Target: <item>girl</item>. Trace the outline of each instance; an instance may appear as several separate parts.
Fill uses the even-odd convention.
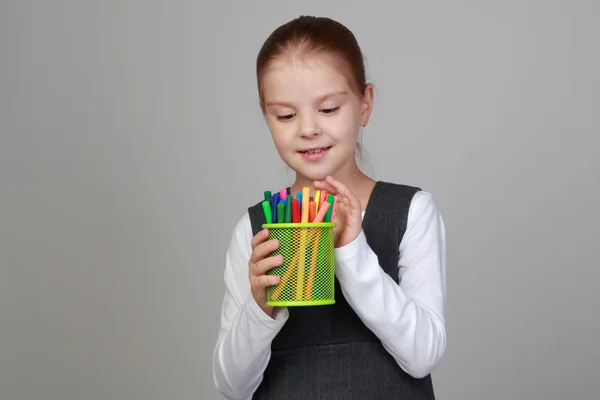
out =
[[[373,86],[366,83],[362,54],[354,36],[345,26],[329,18],[300,17],[277,28],[265,42],[257,57],[257,76],[260,104],[279,155],[297,175],[290,192],[296,193],[306,186],[327,191],[338,198],[335,220],[336,304],[330,306],[275,308],[266,305],[266,287],[277,284],[280,278],[266,275],[267,271],[283,262],[280,256],[267,256],[279,243],[267,240],[268,232],[260,228],[255,207],[251,207],[235,227],[227,253],[224,276],[226,289],[222,307],[221,322],[213,358],[214,382],[220,393],[230,399],[434,399],[430,374],[445,351],[445,231],[443,222],[430,194],[417,188],[373,180],[358,169],[355,155],[360,150],[359,129],[367,125],[373,105]]]

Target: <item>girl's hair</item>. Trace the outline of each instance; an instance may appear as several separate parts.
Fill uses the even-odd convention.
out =
[[[340,71],[346,78],[352,90],[359,98],[363,97],[367,83],[362,52],[354,35],[348,28],[336,21],[326,17],[301,16],[288,22],[274,30],[264,43],[258,54],[256,62],[256,71],[260,105],[264,113],[265,108],[262,87],[262,80],[265,72],[272,61],[281,56],[288,54],[300,56],[320,52],[335,55],[337,60],[340,64]],[[357,145],[359,156],[362,151],[360,141]]]

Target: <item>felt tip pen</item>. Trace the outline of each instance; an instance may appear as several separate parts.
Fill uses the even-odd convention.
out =
[[[309,202],[309,222],[313,222],[316,215],[316,204],[314,200]]]
[[[265,191],[264,194],[264,200],[268,201],[270,200],[272,195],[271,191]]]
[[[328,194],[327,197],[327,201],[330,205],[326,213],[324,221],[327,222],[331,222],[331,218],[333,207],[334,206],[332,206],[335,200],[334,196],[330,194]]]
[[[276,222],[277,220],[277,207],[279,203],[280,198],[279,197],[279,193],[277,192],[275,193],[273,193],[272,200],[272,208],[273,222]]]
[[[280,202],[277,206],[277,222],[280,223],[284,223],[285,221],[285,206],[283,202]]]
[[[325,221],[326,212],[327,212],[330,206],[330,204],[326,201],[322,203],[320,208],[318,212],[315,217],[313,222],[320,223]]]
[[[269,200],[265,200],[262,202],[262,206],[265,216],[266,222],[267,224],[271,224],[272,222],[271,202]]]
[[[302,194],[301,192],[297,192],[296,197],[296,199],[298,199],[300,207],[300,212],[299,216],[301,217],[302,211]]]
[[[285,222],[287,223],[291,223],[292,221],[292,212],[293,200],[293,196],[291,195],[287,195],[287,198],[285,204]]]
[[[293,199],[292,202],[292,222],[295,223],[299,223],[300,221],[300,203],[298,199]]]
[[[324,190],[321,190],[319,202],[319,208],[323,203],[323,202],[327,201],[327,198],[328,194],[327,190],[323,189]]]
[[[338,201],[338,196],[335,196],[334,199],[333,207],[332,209],[331,218],[330,222],[333,222],[335,217],[336,210]]]
[[[302,207],[301,216],[301,222],[303,223],[308,223],[309,213],[310,191],[310,187],[303,187],[302,194],[301,209]]]

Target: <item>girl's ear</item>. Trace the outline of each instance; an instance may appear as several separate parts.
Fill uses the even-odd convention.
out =
[[[372,84],[367,84],[365,87],[364,96],[362,100],[361,111],[361,126],[365,127],[367,124],[373,107],[374,97],[374,89]]]

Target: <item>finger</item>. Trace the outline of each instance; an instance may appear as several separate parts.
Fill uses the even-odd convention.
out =
[[[272,275],[274,276],[268,275],[263,275],[254,278],[254,287],[257,288],[265,288],[270,286],[277,285],[280,281],[280,277],[278,276]]]
[[[269,255],[272,251],[276,250],[279,246],[279,241],[276,239],[272,239],[265,242],[258,244],[254,249],[251,255],[250,262],[255,263],[263,259]]]
[[[356,211],[360,211],[362,207],[361,206],[360,202],[353,192],[349,190],[346,186],[329,175],[326,179],[327,183],[334,187],[341,196],[341,199],[343,203],[348,205],[351,210]]]
[[[347,187],[343,184],[340,182],[336,180],[331,176],[327,176],[325,182],[332,187],[335,188],[338,193],[342,195],[345,195],[345,191],[347,191]]]
[[[253,265],[252,274],[255,276],[259,276],[264,275],[270,270],[282,264],[283,262],[283,255],[278,255],[276,256],[268,257],[261,260],[257,262]]]
[[[268,229],[265,228],[257,233],[252,239],[251,242],[251,246],[253,250],[254,250],[256,246],[268,239],[269,233]]]
[[[336,195],[339,193],[338,192],[335,187],[331,185],[324,181],[315,181],[314,184],[316,189],[323,190],[327,190],[328,194]]]

